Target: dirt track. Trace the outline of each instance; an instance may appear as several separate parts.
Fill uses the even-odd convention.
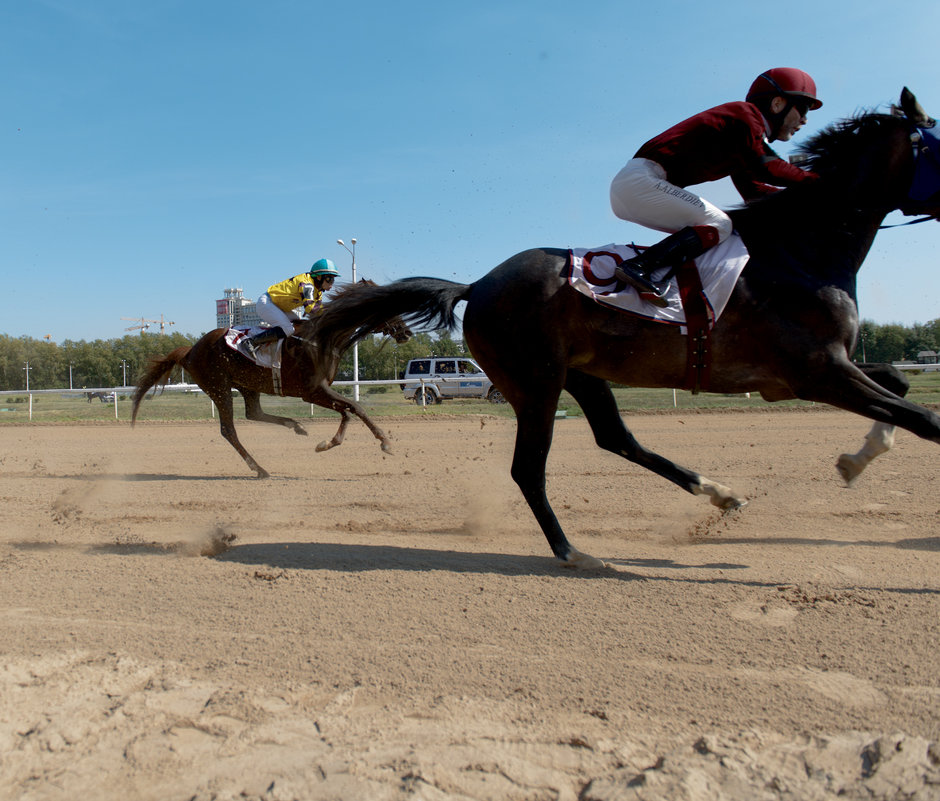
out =
[[[263,424],[240,424],[242,441],[274,478],[258,482],[212,424],[0,427],[0,797],[21,799],[620,799],[707,799],[940,798],[940,505],[937,446],[900,431],[896,448],[878,459],[852,489],[843,488],[832,465],[838,453],[859,448],[869,423],[842,412],[793,413],[639,416],[628,421],[643,443],[748,496],[748,508],[728,514],[595,447],[583,420],[559,420],[549,466],[549,497],[574,546],[610,562],[607,570],[579,574],[558,566],[508,475],[515,424],[485,417],[388,421],[396,452],[386,457],[362,426],[353,426],[342,448],[316,455],[312,446],[333,434],[334,423],[313,422],[309,439]]]

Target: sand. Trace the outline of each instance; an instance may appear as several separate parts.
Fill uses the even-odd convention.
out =
[[[748,497],[748,507],[729,514],[598,448],[583,419],[559,419],[549,465],[549,497],[574,546],[609,563],[605,570],[575,572],[558,564],[509,475],[515,423],[479,416],[385,419],[395,452],[385,456],[362,425],[351,426],[345,445],[318,455],[313,446],[334,433],[334,421],[311,421],[308,438],[265,424],[240,423],[241,440],[273,477],[257,481],[212,424],[25,425],[0,427],[0,799],[499,799],[613,801],[632,799],[940,799],[940,502],[937,446],[906,433],[848,490],[832,467],[839,453],[858,450],[869,423],[844,412],[805,412],[648,415],[627,421],[643,443]]]

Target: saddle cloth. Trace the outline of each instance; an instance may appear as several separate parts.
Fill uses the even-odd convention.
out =
[[[261,345],[256,349],[257,357],[247,348],[246,342],[249,337],[268,329],[261,327],[234,327],[227,330],[224,338],[227,345],[260,367],[272,370],[272,375],[276,394],[281,395],[281,356],[284,339],[280,339],[275,342]]]
[[[680,326],[682,334],[686,334],[686,313],[681,300],[678,282],[673,278],[665,295],[668,306],[661,308],[641,299],[635,288],[618,281],[614,276],[614,269],[642,249],[631,245],[609,245],[587,249],[570,249],[569,254],[568,281],[573,288],[602,304],[661,323]],[[707,251],[695,260],[712,326],[721,314],[748,259],[747,250],[738,233],[733,233],[725,241]],[[666,272],[665,268],[652,276],[657,279]]]

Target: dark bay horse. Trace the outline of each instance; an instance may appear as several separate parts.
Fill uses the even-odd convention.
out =
[[[895,114],[865,113],[831,126],[812,138],[803,149],[821,180],[782,191],[730,214],[751,255],[725,310],[710,333],[708,391],[719,393],[759,392],[768,401],[798,398],[830,404],[877,421],[862,452],[840,458],[840,470],[850,482],[874,455],[888,448],[895,425],[940,444],[940,416],[903,399],[907,381],[892,367],[868,368],[851,363],[858,336],[856,275],[885,216],[894,209],[936,217],[940,210],[940,176],[922,200],[911,194],[927,154],[916,147],[932,123],[906,88]],[[518,253],[469,286],[432,278],[409,278],[344,297],[329,305],[315,335],[319,359],[334,359],[389,315],[404,315],[411,325],[453,329],[456,303],[467,301],[462,330],[473,356],[516,411],[517,431],[511,473],[557,557],[569,564],[588,567],[603,564],[571,547],[547,499],[545,471],[559,394],[566,389],[582,407],[598,445],[652,471],[725,510],[741,507],[746,501],[727,488],[642,447],[624,425],[607,381],[642,387],[687,387],[687,339],[677,329],[602,306],[571,288],[566,281],[568,251],[544,248]]]
[[[323,311],[317,316],[295,324],[295,335],[284,340],[281,357],[280,391],[276,391],[272,370],[258,365],[229,346],[224,339],[228,329],[216,329],[206,334],[192,346],[178,348],[165,356],[154,358],[139,380],[133,396],[132,425],[136,420],[140,403],[150,389],[166,383],[174,366],[181,366],[214,403],[219,412],[221,432],[260,479],[270,475],[256,462],[239,441],[234,425],[232,389],[237,389],[244,398],[246,419],[282,425],[301,435],[308,435],[302,425],[293,419],[265,413],[260,406],[260,394],[277,394],[293,397],[336,411],[341,415],[341,423],[332,440],[321,442],[315,449],[320,452],[342,444],[351,414],[358,416],[380,442],[383,451],[390,451],[388,437],[371,420],[361,406],[330,388],[342,354],[324,358],[313,339]],[[393,338],[400,343],[408,341],[413,334],[400,316],[391,316],[374,324],[373,331]],[[339,291],[335,300],[376,284],[363,280]]]

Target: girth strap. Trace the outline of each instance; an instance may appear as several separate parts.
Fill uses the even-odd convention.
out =
[[[687,261],[679,267],[676,273],[680,296],[685,314],[687,330],[687,362],[686,375],[682,388],[697,394],[701,391],[708,391],[710,380],[711,359],[710,350],[710,332],[714,322],[712,309],[706,300],[698,270],[693,261]]]

